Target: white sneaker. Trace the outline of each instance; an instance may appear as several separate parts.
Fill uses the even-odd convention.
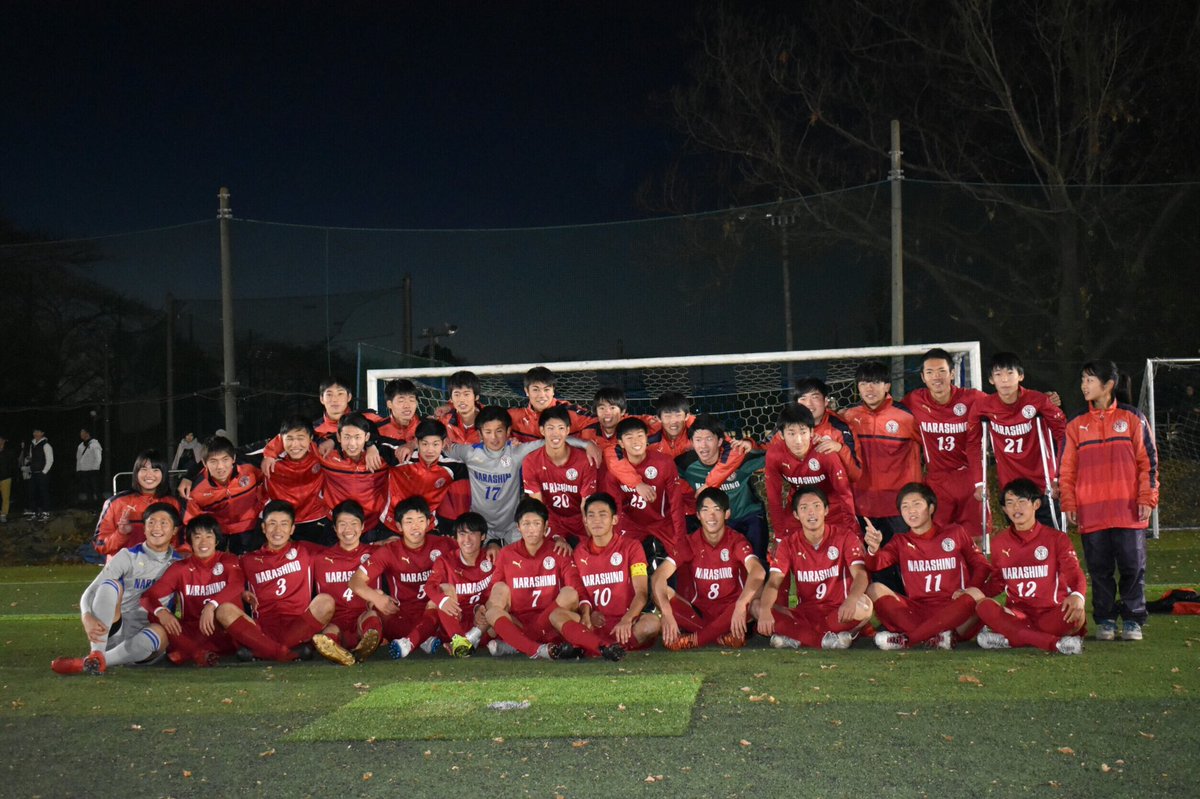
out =
[[[827,631],[822,639],[821,648],[827,650],[842,650],[850,648],[853,641],[854,637],[849,631],[837,632]]]
[[[389,647],[389,651],[393,659],[401,659],[406,658],[412,653],[414,646],[410,639],[406,637],[393,640]]]
[[[492,656],[507,656],[517,654],[517,650],[513,647],[500,639],[493,639],[487,643],[487,649]]]
[[[770,647],[778,649],[783,649],[787,648],[794,649],[799,649],[800,645],[799,641],[782,635],[772,635],[770,638]]]
[[[1058,639],[1056,643],[1056,648],[1058,652],[1064,655],[1078,655],[1082,653],[1082,638],[1078,636],[1065,636]]]
[[[952,630],[945,630],[928,640],[930,645],[938,650],[949,651],[953,649],[955,644]]]
[[[1123,622],[1121,633],[1121,639],[1125,641],[1139,641],[1143,640],[1143,630],[1142,625],[1134,621],[1127,620]]]
[[[992,650],[997,649],[1006,649],[1011,647],[1009,640],[1001,634],[984,627],[978,634],[976,638],[976,642],[980,648]]]
[[[421,643],[420,649],[428,655],[432,655],[439,651],[442,647],[443,643],[439,637],[431,636]]]
[[[907,638],[904,634],[896,632],[880,631],[875,636],[874,641],[876,646],[881,650],[889,651],[900,650],[907,648],[908,642]]]

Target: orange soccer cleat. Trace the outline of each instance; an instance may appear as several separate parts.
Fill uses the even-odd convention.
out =
[[[665,648],[671,651],[679,651],[697,648],[699,643],[695,634],[679,635],[673,644],[664,643]]]

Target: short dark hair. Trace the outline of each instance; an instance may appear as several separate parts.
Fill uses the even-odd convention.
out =
[[[530,385],[536,382],[548,385],[553,389],[556,384],[556,376],[551,370],[543,366],[537,366],[528,370],[525,374],[523,380],[524,389],[528,389]]]
[[[776,424],[776,429],[781,432],[787,427],[794,425],[800,425],[811,429],[815,428],[815,421],[811,412],[807,407],[794,402],[781,405]]]
[[[625,417],[617,425],[615,431],[615,436],[619,439],[629,432],[640,431],[648,434],[648,427],[644,421],[637,417]]]
[[[149,449],[141,452],[135,458],[133,466],[134,487],[137,488],[136,475],[143,465],[148,465],[162,474],[162,479],[154,492],[155,498],[162,498],[171,495],[170,474],[166,462],[161,454],[157,450]]]
[[[611,494],[602,491],[589,495],[584,501],[582,507],[584,513],[593,504],[598,503],[606,505],[614,515],[618,513],[618,509],[616,501]]]
[[[227,437],[214,435],[205,441],[205,460],[216,454],[226,454],[236,460],[237,456],[237,452],[235,446]]]
[[[478,399],[482,392],[481,382],[476,374],[468,370],[461,370],[451,375],[447,380],[447,391],[451,392],[456,389],[465,388],[471,389]]]
[[[952,370],[954,366],[954,360],[950,353],[944,349],[939,347],[934,347],[923,354],[921,361],[922,367],[929,361],[940,360],[944,360]]]
[[[725,434],[724,427],[717,417],[708,413],[703,413],[696,416],[687,431],[688,438],[692,439],[696,431],[703,430],[710,432],[719,439],[723,439]]]
[[[262,511],[261,518],[265,521],[268,516],[274,513],[283,513],[289,517],[294,523],[295,519],[295,509],[293,505],[285,500],[274,499],[267,502]]]
[[[1002,501],[1006,495],[1012,494],[1019,499],[1026,499],[1031,501],[1043,499],[1043,489],[1028,478],[1016,478],[1008,483],[1002,488],[1000,496]]]
[[[880,361],[868,361],[859,364],[855,372],[855,383],[890,383],[891,379],[890,372],[886,364]]]
[[[417,425],[414,432],[414,439],[419,440],[427,437],[434,436],[444,439],[447,437],[447,431],[444,423],[436,420],[428,419],[423,419]]]
[[[414,511],[419,513],[428,519],[432,517],[432,512],[427,501],[422,497],[417,495],[406,498],[398,502],[394,508],[394,518],[397,523],[408,513]]]
[[[212,533],[216,538],[217,545],[219,549],[225,538],[222,528],[216,516],[205,513],[195,517],[188,522],[185,529],[185,537],[188,542],[192,542],[194,535],[198,533]]]
[[[162,501],[156,501],[145,508],[142,515],[143,520],[156,513],[166,513],[172,520],[174,527],[180,528],[183,524],[178,507],[174,503]]]
[[[795,401],[800,397],[812,391],[816,391],[826,398],[831,394],[831,390],[827,383],[820,379],[815,377],[803,377],[796,380],[792,389],[792,400]]]
[[[549,421],[556,420],[563,422],[569,429],[571,426],[571,418],[569,410],[565,406],[559,405],[553,405],[540,412],[538,421],[539,427],[544,427]]]
[[[361,504],[355,500],[351,499],[347,499],[337,504],[332,510],[330,516],[335,525],[340,515],[349,515],[357,519],[361,522],[365,522],[365,513]]]
[[[1081,373],[1086,376],[1093,376],[1099,379],[1101,383],[1106,383],[1110,381],[1116,382],[1120,375],[1117,365],[1112,360],[1092,360],[1087,362],[1082,366]]]
[[[488,527],[486,520],[481,514],[472,511],[468,511],[457,518],[454,523],[453,528],[456,535],[465,532],[475,532],[480,534],[486,538]]]
[[[936,509],[938,503],[936,494],[928,484],[921,482],[911,482],[904,485],[897,494],[896,501],[896,505],[898,512],[905,497],[912,494],[917,494],[921,496],[931,508]]]
[[[627,411],[627,398],[624,390],[618,387],[612,386],[606,386],[598,389],[593,396],[592,403],[593,409],[601,403],[609,404],[618,407],[623,411]]]
[[[1016,371],[1019,375],[1024,376],[1024,367],[1019,356],[1015,353],[1011,352],[996,352],[991,358],[988,369],[989,374],[998,369],[1011,369]]]
[[[416,386],[411,380],[400,378],[389,381],[384,388],[385,401],[389,401],[398,396],[417,396],[417,390]]]
[[[489,405],[481,409],[476,418],[475,423],[476,429],[481,429],[484,424],[498,421],[502,423],[505,430],[511,429],[512,420],[508,410],[499,406]]]
[[[311,438],[316,435],[311,421],[304,417],[299,415],[293,415],[286,418],[281,424],[279,431],[279,435],[285,435],[290,432],[298,430],[303,430],[308,433]]]
[[[716,504],[724,511],[729,511],[731,506],[729,498],[725,491],[719,488],[710,486],[705,488],[696,495],[696,509],[698,510],[704,501],[711,500]]]
[[[318,396],[323,395],[328,388],[337,387],[341,387],[353,396],[353,384],[345,379],[341,376],[331,375],[323,379],[319,385]]]
[[[514,514],[514,521],[518,523],[523,516],[531,513],[540,517],[544,522],[548,522],[549,518],[548,510],[544,503],[534,498],[527,496],[519,502]]]
[[[352,427],[361,430],[369,435],[373,432],[373,426],[363,413],[356,412],[352,412],[343,415],[338,421],[338,433],[347,427]]]
[[[680,412],[687,413],[690,409],[690,400],[680,392],[674,391],[663,392],[655,401],[654,406],[657,415],[669,412]]]
[[[807,495],[814,495],[820,500],[825,508],[828,509],[829,505],[828,497],[825,491],[816,485],[804,485],[798,487],[792,496],[789,502],[790,511],[794,514],[797,508],[801,497]]]

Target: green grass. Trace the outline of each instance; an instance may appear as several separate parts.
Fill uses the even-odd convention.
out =
[[[848,652],[791,652],[753,646],[737,651],[635,653],[619,664],[598,662],[546,663],[517,658],[414,656],[398,663],[380,657],[349,670],[321,662],[280,666],[233,664],[209,670],[171,668],[119,669],[101,679],[59,678],[46,668],[51,657],[85,649],[75,614],[77,596],[96,569],[0,569],[0,744],[6,753],[0,796],[447,796],[656,796],[1048,796],[1178,797],[1195,795],[1192,760],[1200,741],[1200,617],[1154,617],[1141,644],[1088,642],[1082,657],[1068,658],[1027,651],[879,652],[863,640]],[[1173,532],[1151,546],[1151,592],[1200,582],[1200,537]],[[536,699],[529,710],[490,715],[478,706],[515,693]],[[563,726],[528,731],[528,720]],[[641,725],[653,722],[671,731],[654,733]],[[572,727],[581,712],[593,727]]]

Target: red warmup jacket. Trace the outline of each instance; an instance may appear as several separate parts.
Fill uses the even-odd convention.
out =
[[[915,419],[907,407],[887,397],[877,409],[871,411],[864,404],[847,409],[843,415],[850,426],[859,445],[858,455],[862,465],[862,476],[852,484],[857,513],[869,518],[892,517],[899,515],[895,502],[899,489],[908,483],[922,480],[920,445]]]
[[[1066,426],[1066,441],[1059,477],[1061,504],[1063,511],[1076,513],[1079,531],[1084,534],[1107,529],[1145,529],[1149,520],[1138,520],[1138,505],[1157,507],[1159,491],[1157,453],[1152,431],[1146,418],[1134,407],[1122,403],[1103,409],[1093,408],[1071,420]]]
[[[813,432],[814,445],[822,438],[832,439],[843,444],[842,449],[837,452],[848,477],[852,483],[858,480],[862,473],[862,467],[858,455],[858,446],[851,429],[844,419],[832,410],[827,410],[823,419],[814,427]]]
[[[236,463],[228,481],[220,485],[209,476],[207,469],[203,470],[192,487],[183,521],[187,523],[197,516],[207,512],[216,516],[225,535],[237,535],[253,530],[258,524],[260,512],[267,501],[262,472],[251,464]]]
[[[510,434],[514,440],[521,443],[538,440],[542,438],[539,424],[540,412],[535,411],[527,405],[520,408],[510,408],[509,413],[512,424]],[[590,425],[595,419],[586,408],[565,401],[555,399],[553,406],[565,407],[568,411],[571,421],[569,431],[571,435],[578,435],[582,430]]]

